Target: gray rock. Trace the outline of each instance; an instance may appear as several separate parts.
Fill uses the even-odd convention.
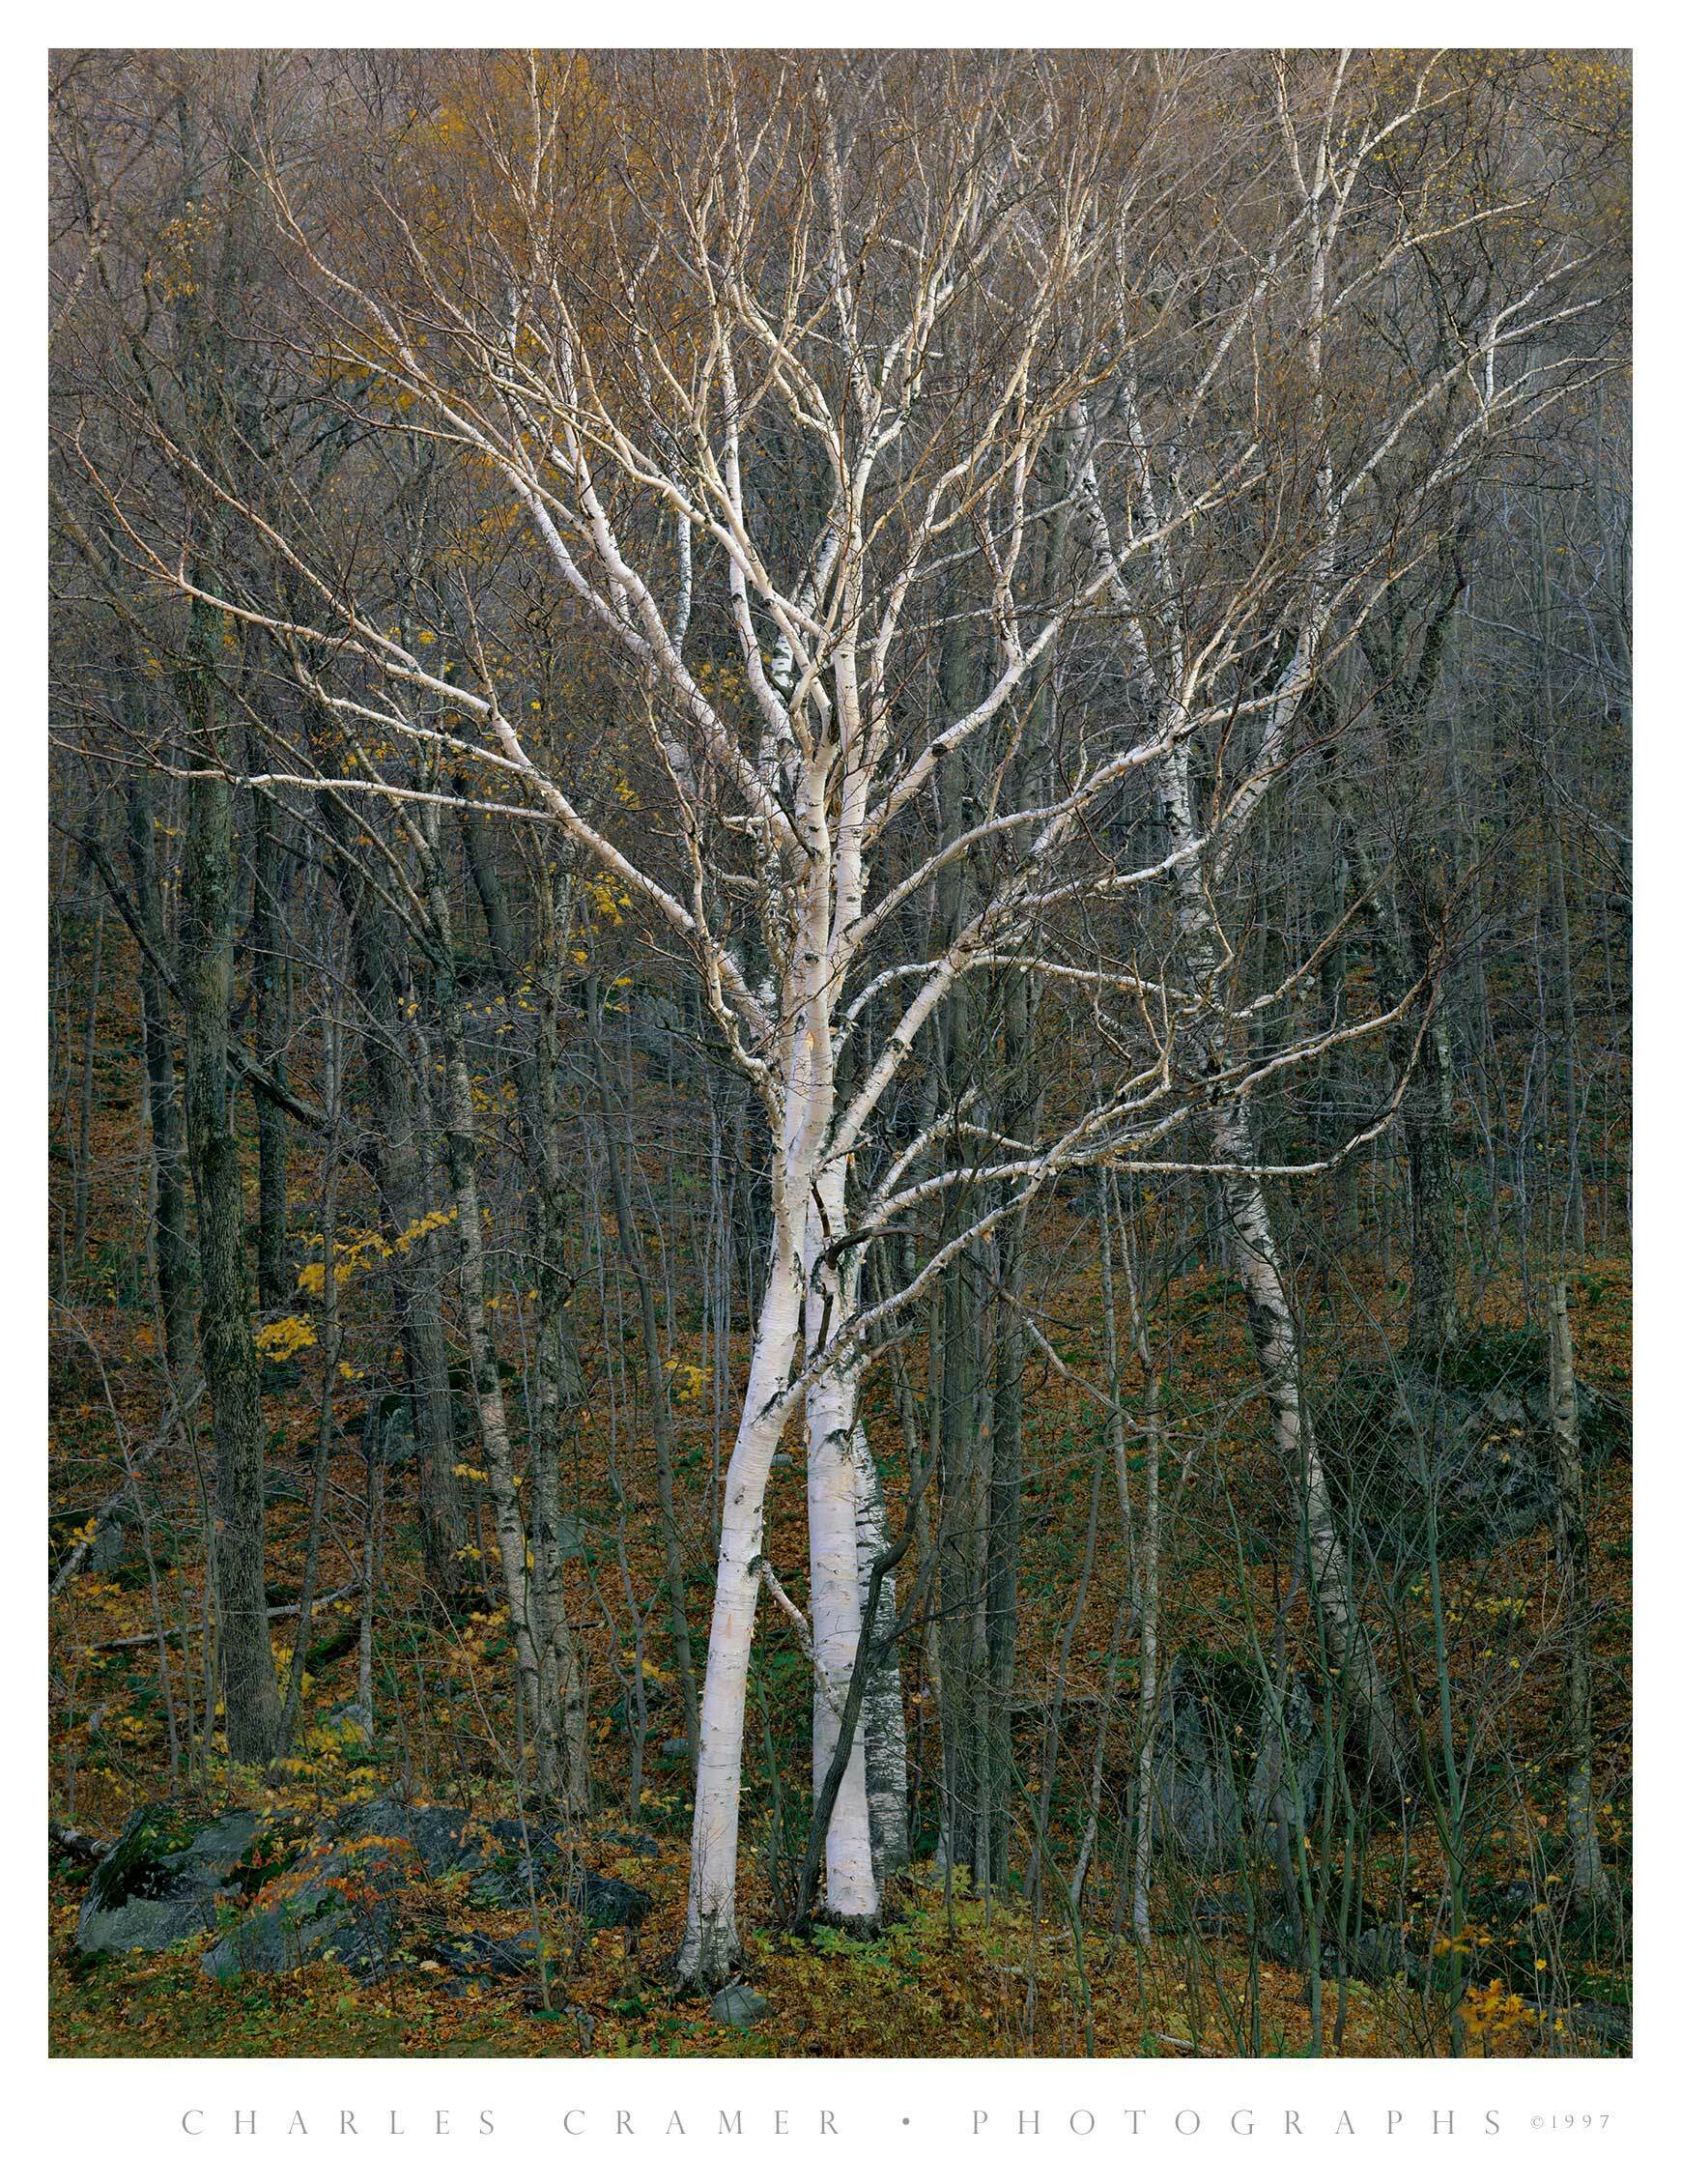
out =
[[[481,1908],[525,1908],[533,1894],[574,1905],[592,1927],[639,1928],[652,1902],[642,1890],[578,1866],[572,1848],[543,1827],[511,1820],[478,1821],[463,1809],[446,1806],[411,1806],[386,1795],[341,1814],[331,1832],[335,1843],[366,1837],[405,1845],[428,1879],[458,1872],[470,1875],[470,1901]],[[383,1884],[388,1893],[406,1878],[398,1862]]]
[[[455,1975],[454,1993],[470,1978],[525,1974],[536,1965],[536,1935],[531,1930],[511,1941],[472,1930],[458,1934],[403,1927],[395,1895],[378,1892],[389,1876],[377,1864],[358,1868],[358,1853],[325,1857],[283,1882],[279,1901],[228,1930],[204,1956],[204,1969],[221,1981],[250,1972],[271,1973],[328,1957],[363,1980],[383,1977],[397,1957],[415,1962],[430,1960]]]
[[[605,1834],[603,1839],[632,1855],[646,1858],[658,1857],[661,1848],[658,1840],[642,1831],[624,1829],[614,1829]]]
[[[533,1893],[565,1902],[581,1911],[591,1928],[638,1930],[651,1906],[651,1898],[632,1885],[575,1866],[564,1844],[548,1832],[533,1828],[523,1834],[517,1822],[490,1823],[485,1831],[492,1840],[491,1857],[481,1860],[469,1888],[470,1902],[484,1908],[519,1908],[528,1903]]]
[[[279,1900],[244,1917],[222,1934],[201,1959],[203,1970],[221,1983],[249,1973],[279,1973],[330,1955],[354,1969],[372,1970],[384,1966],[393,1944],[396,1919],[388,1901],[356,1906],[336,1883],[352,1880],[352,1862],[341,1857],[309,1861],[305,1868],[271,1884]]]
[[[1609,2003],[1577,2003],[1566,2014],[1567,2028],[1575,2037],[1591,2041],[1608,2055],[1626,2055],[1632,2053],[1632,2009]]]
[[[1260,1824],[1282,1821],[1289,1825],[1304,1824],[1316,1812],[1325,1766],[1325,1754],[1311,1697],[1299,1677],[1289,1675],[1281,1696],[1268,1688],[1261,1693],[1262,1720],[1254,1766],[1244,1805],[1251,1820]]]
[[[1211,1890],[1197,1894],[1188,1904],[1185,1914],[1189,1927],[1199,1934],[1214,1936],[1246,1936],[1254,1921],[1256,1908],[1250,1892],[1242,1885]]]
[[[639,1930],[652,1903],[644,1891],[617,1880],[584,1872],[565,1889],[567,1900],[580,1909],[590,1927],[603,1928],[623,1927],[628,1933]]]
[[[327,1837],[307,1845],[290,1867],[264,1886],[261,1905],[223,1932],[203,1959],[205,1971],[218,1980],[289,1969],[328,1956],[363,1976],[379,1976],[401,1943],[398,1898],[406,1885],[419,1878],[435,1879],[483,1854],[469,1816],[455,1807],[408,1806],[393,1798],[381,1797],[339,1813]]]
[[[764,1997],[741,1982],[734,1982],[721,1990],[713,1998],[709,2013],[713,2020],[733,2029],[741,2030],[753,2027],[769,2015],[771,2006]]]
[[[1415,1980],[1421,1968],[1420,1959],[1406,1948],[1402,1928],[1386,1922],[1362,1929],[1351,1952],[1350,1970],[1353,1976],[1369,1985],[1380,1986],[1402,1974]],[[1326,1950],[1326,1968],[1334,1973],[1336,1953],[1333,1945]]]
[[[449,1982],[450,1992],[460,1992],[465,1983],[488,1976],[523,1976],[533,1970],[537,1962],[537,1936],[531,1929],[510,1940],[472,1931],[463,1934],[431,1937],[426,1943],[425,1956],[457,1976]]]
[[[1352,1367],[1321,1411],[1322,1453],[1347,1521],[1374,1554],[1402,1568],[1425,1562],[1432,1546],[1448,1558],[1483,1555],[1550,1524],[1557,1513],[1545,1336],[1521,1331],[1477,1330],[1444,1355],[1439,1376],[1402,1360],[1386,1374]],[[1630,1422],[1626,1404],[1581,1381],[1578,1393],[1583,1461],[1589,1469],[1629,1451]]]
[[[413,1805],[385,1795],[342,1811],[310,1838],[290,1825],[237,1811],[206,1825],[166,1806],[138,1813],[94,1873],[77,1930],[81,1949],[160,1949],[201,1933],[214,1936],[203,1968],[217,1981],[286,1970],[329,1956],[364,1977],[380,1975],[397,1953],[435,1960],[459,1973],[524,1971],[534,1962],[534,1935],[516,1946],[476,1933],[451,1937],[404,1931],[403,1893],[416,1880],[467,1873],[472,1903],[517,1909],[537,1895],[577,1907],[591,1926],[639,1929],[652,1902],[641,1889],[584,1869],[564,1842],[539,1827],[524,1831],[515,1821],[479,1822],[460,1807]]]
[[[78,1919],[77,1945],[84,1952],[168,1948],[178,1941],[215,1929],[219,1908],[232,1891],[232,1877],[245,1859],[259,1831],[257,1815],[237,1811],[211,1823],[195,1823],[173,1807],[154,1805],[138,1811],[94,1872]]]
[[[486,1860],[488,1828],[461,1808],[439,1805],[412,1805],[392,1796],[385,1795],[340,1812],[330,1826],[330,1840],[337,1843],[365,1838],[406,1846],[430,1880],[457,1870],[473,1871]]]
[[[1178,1653],[1165,1676],[1153,1759],[1155,1837],[1180,1863],[1211,1869],[1235,1862],[1263,1842],[1273,1824],[1305,1825],[1317,1809],[1326,1760],[1312,1696],[1294,1673],[1279,1691],[1247,1661],[1196,1659]]]
[[[111,1518],[99,1528],[83,1566],[90,1572],[106,1574],[120,1567],[125,1557],[126,1529],[121,1519]]]
[[[1178,1857],[1190,1864],[1220,1864],[1239,1844],[1241,1833],[1241,1812],[1229,1747],[1211,1739],[1208,1713],[1195,1679],[1182,1655],[1175,1655],[1164,1681],[1153,1759],[1155,1827],[1158,1839]]]

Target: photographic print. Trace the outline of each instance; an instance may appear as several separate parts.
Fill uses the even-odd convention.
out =
[[[1591,46],[690,48],[71,46],[50,55],[46,965],[49,2042],[55,2058],[755,2059],[1608,2061],[1633,2053],[1631,56]],[[198,2093],[168,2129],[230,2146],[234,2104]]]

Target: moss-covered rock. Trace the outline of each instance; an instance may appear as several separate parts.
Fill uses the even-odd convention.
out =
[[[485,1907],[521,1909],[532,1901],[569,1905],[589,1926],[638,1928],[651,1904],[641,1889],[586,1870],[575,1846],[542,1828],[505,1820],[481,1821],[456,1806],[413,1805],[385,1795],[315,1822],[238,1811],[210,1820],[178,1806],[151,1806],[136,1814],[96,1870],[79,1918],[78,1942],[83,1951],[160,1949],[204,1933],[214,1937],[202,1964],[215,1980],[284,1970],[328,1955],[364,1976],[378,1975],[406,1947],[454,1964],[464,1948],[476,1966],[493,1972],[523,1967],[531,1953],[483,1944],[483,1937],[440,1934],[429,1916],[413,1925],[408,1891],[450,1874],[466,1875],[471,1902]]]
[[[1485,1555],[1552,1522],[1557,1508],[1546,1337],[1525,1330],[1478,1329],[1446,1351],[1434,1371],[1403,1357],[1386,1367],[1351,1366],[1317,1404],[1321,1455],[1346,1525],[1370,1553],[1398,1567],[1417,1566],[1435,1550],[1448,1560]],[[1628,1451],[1631,1423],[1627,1405],[1585,1382],[1578,1382],[1578,1405],[1583,1461],[1590,1470]]]
[[[164,1948],[216,1927],[219,1906],[239,1890],[235,1873],[248,1854],[260,1828],[257,1815],[238,1811],[208,1821],[175,1805],[152,1805],[136,1813],[94,1873],[78,1920],[77,1944],[85,1952]]]

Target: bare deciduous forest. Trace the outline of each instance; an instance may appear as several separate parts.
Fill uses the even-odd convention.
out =
[[[63,2054],[1620,2055],[1631,2047],[1630,790],[1630,68],[1610,51],[64,52],[50,67],[50,1550],[52,2040]]]

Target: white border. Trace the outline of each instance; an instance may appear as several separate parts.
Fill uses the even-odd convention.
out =
[[[1634,45],[1637,75],[1637,946],[1638,963],[1637,1401],[1638,2049],[1634,2062],[654,2061],[45,2061],[44,1882],[39,1796],[14,1787],[4,1801],[0,1869],[13,1899],[0,2038],[10,2086],[0,2106],[0,2150],[20,2175],[64,2178],[296,2177],[307,2164],[359,2178],[494,2172],[510,2159],[546,2176],[840,2176],[871,2171],[1016,2176],[1043,2160],[1076,2177],[1168,2166],[1185,2175],[1296,2171],[1324,2160],[1374,2177],[1416,2176],[1421,2163],[1543,2179],[1654,2158],[1673,2140],[1681,1983],[1676,1944],[1681,1884],[1667,1852],[1676,1799],[1674,1544],[1681,1536],[1670,1367],[1681,1285],[1667,1239],[1681,1231],[1671,1088],[1681,1081],[1677,973],[1681,863],[1665,838],[1681,800],[1680,727],[1666,685],[1679,567],[1671,513],[1676,502],[1677,93],[1674,40],[1656,10],[1618,8],[1611,23],[1576,6],[1178,7],[1168,22],[1142,9],[856,0],[827,15],[744,0],[729,9],[621,0],[609,20],[578,9],[331,6],[303,0],[272,14],[272,40],[216,7],[71,6],[50,26],[53,44],[436,44],[520,43],[657,44],[1096,44],[1149,43],[1167,29],[1198,44],[1432,43]],[[41,1140],[45,938],[44,341],[31,329],[0,357],[13,494],[0,544],[14,703],[3,735],[19,793],[0,877],[10,1038],[34,1063],[0,1075],[14,1248],[0,1258],[7,1438],[27,1484],[15,1568],[21,1573],[44,1534],[43,1173],[33,1166]],[[44,202],[43,43],[32,25],[3,33],[11,108],[0,141],[13,309],[43,295],[36,218]],[[28,1699],[6,1742],[31,1783],[45,1746],[45,1631],[34,1587],[6,1587],[7,1659]],[[1532,2117],[1610,2114],[1609,2133],[1535,2129]],[[718,2111],[742,2111],[742,2139],[717,2135]],[[1040,2112],[1038,2137],[1013,2130],[1019,2111]],[[235,2111],[256,2112],[257,2134],[234,2133]],[[338,2134],[343,2109],[358,2115],[358,2137]],[[839,2136],[818,2135],[820,2110],[833,2111]],[[631,2112],[637,2135],[615,2133],[617,2111]]]

